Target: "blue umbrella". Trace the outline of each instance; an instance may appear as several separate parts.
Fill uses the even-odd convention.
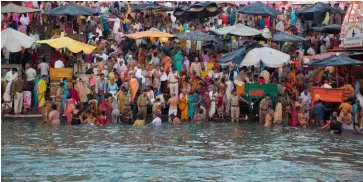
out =
[[[294,35],[290,35],[283,32],[276,32],[273,36],[273,37],[272,41],[279,42],[300,42],[307,41],[308,39],[298,36]]]
[[[173,8],[162,5],[151,3],[143,3],[145,4],[140,4],[132,6],[132,11],[136,11],[151,10],[158,10],[171,11],[175,10]]]
[[[259,15],[276,16],[280,14],[277,10],[276,10],[259,1],[258,1],[254,3],[249,5],[235,10],[235,12],[238,12],[244,14],[255,15]]]
[[[240,64],[243,59],[246,52],[246,49],[244,47],[239,49],[224,55],[220,58],[216,60],[216,62],[221,64],[225,64],[231,61],[232,61],[232,63],[236,64]]]
[[[316,32],[326,33],[333,34],[340,34],[341,30],[341,25],[335,24],[331,24],[329,25],[318,27],[312,27],[310,28]]]
[[[181,8],[176,8],[173,14],[176,18],[180,19],[189,20],[198,19],[196,18],[202,19],[216,16],[221,13],[221,11],[216,3],[212,2],[200,2],[202,3],[197,3],[190,6],[188,6]]]
[[[338,55],[334,55],[328,58],[317,61],[311,61],[307,63],[305,63],[305,65],[316,66],[320,67],[333,66],[339,66],[356,65],[363,65],[363,61],[361,61],[347,57],[348,56]]]
[[[65,15],[76,16],[82,15],[91,16],[98,15],[98,13],[97,11],[93,9],[88,7],[71,3],[64,6],[62,6],[52,9],[49,12],[48,10],[48,15],[55,16]]]
[[[319,2],[310,6],[300,9],[297,10],[296,13],[297,16],[303,16],[305,20],[311,20],[320,25],[324,20],[327,12],[337,13],[344,14],[344,11],[338,8],[331,7],[329,4]]]

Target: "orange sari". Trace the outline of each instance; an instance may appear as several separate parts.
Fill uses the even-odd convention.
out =
[[[131,78],[129,84],[130,89],[131,87],[131,101],[133,102],[134,100],[139,87],[139,84],[136,78]]]
[[[179,107],[179,108],[181,112],[181,120],[184,121],[188,120],[188,111],[187,96],[185,95],[183,95],[180,100]]]

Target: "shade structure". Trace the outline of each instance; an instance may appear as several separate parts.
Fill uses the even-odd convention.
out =
[[[187,32],[175,35],[179,39],[187,40],[202,41],[214,41],[219,42],[215,36],[204,33],[198,30],[195,31]]]
[[[240,65],[243,66],[259,65],[262,61],[266,66],[271,67],[279,67],[286,63],[290,62],[290,55],[284,53],[280,51],[267,47],[262,47],[260,48],[255,48],[248,52],[244,58]]]
[[[216,60],[217,63],[222,64],[227,64],[231,62],[234,64],[240,64],[242,61],[246,53],[246,47],[245,49],[244,47],[224,55],[220,58]]]
[[[131,7],[132,11],[141,11],[145,10],[162,11],[171,11],[175,10],[173,8],[158,4],[151,3],[149,4],[145,3],[143,4],[138,4]]]
[[[71,3],[69,4],[52,9],[49,12],[48,10],[48,15],[54,16],[67,15],[74,16],[83,15],[92,16],[100,14],[95,10],[91,8],[84,6],[79,5]]]
[[[258,1],[254,3],[249,5],[235,10],[235,12],[244,13],[242,14],[257,15],[275,16],[276,16],[280,14],[278,11],[267,5],[259,1]]]
[[[216,3],[212,2],[200,2],[202,3],[197,3],[190,6],[187,6],[183,8],[176,8],[173,14],[176,18],[180,19],[189,20],[197,19],[202,19],[210,17],[216,16],[221,13],[221,11]]]
[[[25,7],[16,5],[12,3],[10,3],[5,6],[1,8],[1,13],[28,13],[39,12],[42,10],[38,9],[29,8]]]
[[[260,30],[258,30],[254,28],[249,27],[243,24],[235,24],[237,25],[229,26],[217,29],[213,31],[212,32],[218,35],[222,35],[229,34],[237,36],[247,36],[245,37],[252,36],[256,36],[260,35],[267,39],[270,39],[272,34],[264,32]]]
[[[161,32],[158,30],[154,28],[151,28],[151,29],[147,31],[138,32],[136,33],[124,35],[127,37],[133,39],[138,39],[146,37],[152,37],[163,38],[167,38],[174,37],[174,35],[168,33],[162,32]]]
[[[52,47],[56,49],[66,48],[70,51],[74,53],[78,53],[82,51],[86,54],[88,54],[92,53],[95,48],[96,47],[77,41],[72,39],[68,37],[64,37],[60,38],[46,40],[36,41],[36,43],[43,44],[47,44]]]
[[[35,42],[34,39],[18,31],[11,28],[8,28],[1,32],[1,48],[5,48],[10,52],[18,52],[22,50],[24,48],[30,48],[33,44]]]
[[[305,63],[305,65],[316,66],[320,67],[333,66],[339,66],[356,65],[363,65],[363,61],[361,61],[354,59],[348,57],[343,55],[332,55],[332,56],[325,59],[320,60],[316,61],[311,61],[307,63]]]
[[[335,24],[331,24],[329,25],[318,27],[312,27],[310,28],[316,32],[326,33],[333,34],[339,34],[341,31],[341,25]]]
[[[296,15],[299,16],[301,15],[305,20],[311,20],[320,25],[324,20],[327,12],[338,13],[344,14],[344,11],[337,8],[332,7],[328,4],[327,4],[319,2],[310,6],[300,9],[299,8],[296,12]]]
[[[277,42],[300,42],[307,41],[308,39],[298,36],[294,35],[290,35],[283,32],[276,32],[273,36],[273,37],[272,41]]]

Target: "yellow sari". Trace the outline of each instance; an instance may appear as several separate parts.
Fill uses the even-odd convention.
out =
[[[43,106],[45,104],[45,100],[46,84],[45,82],[42,78],[38,83],[38,91],[37,89],[38,93],[37,92],[38,96],[38,106],[39,108]]]
[[[187,121],[188,119],[188,109],[187,96],[185,95],[184,94],[180,100],[179,107],[179,108],[181,112],[181,120],[183,121]]]

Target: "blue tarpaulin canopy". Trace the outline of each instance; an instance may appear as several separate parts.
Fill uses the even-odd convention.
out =
[[[195,31],[187,32],[175,35],[178,39],[190,40],[199,41],[211,41],[220,42],[214,35],[210,35],[197,30]]]
[[[298,36],[294,35],[290,35],[283,32],[276,32],[273,36],[273,37],[272,41],[279,42],[300,42],[307,41],[308,39]]]
[[[232,52],[228,52],[230,53],[224,55],[220,58],[216,60],[216,62],[221,64],[225,64],[231,61],[232,61],[232,63],[236,64],[240,64],[244,57],[246,53],[246,48],[242,47],[244,48],[241,48]]]
[[[160,11],[158,10],[167,11],[171,11],[175,10],[173,8],[158,4],[153,4],[155,3],[146,4],[146,3],[144,4],[140,4],[132,6],[132,11],[138,11],[149,10],[153,10]]]
[[[338,8],[331,7],[329,4],[319,2],[310,6],[300,9],[299,8],[296,12],[296,15],[299,16],[301,15],[305,20],[311,20],[318,24],[318,25],[322,25],[321,24],[324,20],[327,12],[344,14],[344,11]]]
[[[363,61],[361,61],[347,57],[348,56],[338,55],[334,55],[328,58],[316,61],[311,61],[307,63],[305,63],[305,65],[322,67],[331,66],[339,66],[356,65],[363,65]]]
[[[66,15],[75,16],[84,15],[91,16],[98,15],[98,13],[97,11],[93,9],[88,7],[71,3],[69,4],[52,9],[49,12],[48,10],[48,15],[55,16]]]
[[[242,14],[257,15],[263,15],[272,16],[276,16],[281,13],[278,12],[278,11],[267,5],[259,1],[258,1],[254,3],[249,5],[235,10],[235,12],[244,13]]]
[[[221,12],[217,4],[213,2],[200,2],[202,3],[197,3],[190,6],[188,6],[181,8],[176,8],[173,14],[176,18],[180,19],[189,20],[198,19],[196,18],[202,19],[210,17],[216,16],[221,13]]]
[[[326,33],[333,34],[339,34],[341,31],[341,25],[335,24],[331,24],[329,25],[318,27],[312,27],[310,28],[316,32]]]

